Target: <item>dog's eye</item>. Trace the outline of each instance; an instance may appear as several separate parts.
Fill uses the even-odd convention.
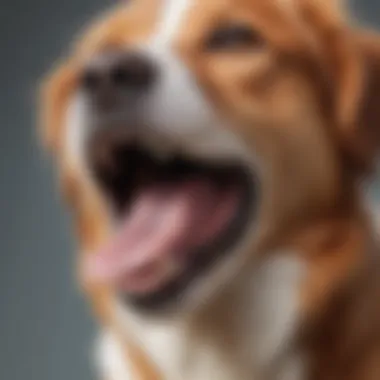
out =
[[[263,44],[263,40],[259,33],[254,30],[248,26],[243,24],[238,24],[234,25],[229,25],[220,27],[213,32],[206,42],[206,50],[213,51],[220,51],[230,49],[241,49],[253,47],[258,47]]]

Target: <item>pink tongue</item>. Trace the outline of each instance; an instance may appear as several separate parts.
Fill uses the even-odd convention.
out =
[[[133,278],[139,270],[163,262],[172,260],[175,254],[197,245],[210,238],[224,225],[230,216],[236,201],[236,197],[227,196],[227,202],[221,202],[226,200],[226,195],[222,196],[214,189],[210,183],[199,181],[176,186],[158,187],[153,187],[142,192],[123,222],[119,231],[109,244],[100,251],[92,255],[88,264],[87,272],[90,279],[116,282],[126,278]]]

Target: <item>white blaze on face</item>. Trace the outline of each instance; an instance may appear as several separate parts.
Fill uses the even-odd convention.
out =
[[[163,4],[154,34],[141,48],[157,66],[158,74],[158,83],[152,88],[143,101],[142,107],[144,116],[150,128],[150,132],[157,133],[167,137],[172,143],[191,154],[206,158],[245,158],[249,156],[244,150],[242,144],[231,131],[231,126],[224,118],[220,117],[211,101],[207,99],[202,88],[198,83],[195,73],[189,68],[175,49],[174,43],[179,34],[190,9],[194,4],[194,0],[165,0]]]
[[[193,0],[164,0],[162,9],[161,18],[158,23],[158,27],[156,33],[154,37],[154,44],[165,45],[170,45],[171,42],[175,37],[188,10],[192,4]]]
[[[215,124],[215,114],[204,98],[194,76],[174,49],[173,45],[193,0],[165,0],[163,4],[155,32],[144,48],[148,54],[157,66],[159,73],[159,83],[151,92],[144,110],[151,122],[166,132],[170,133],[171,138],[182,138],[177,136],[189,133],[193,136],[198,133],[196,128],[203,128],[207,125]]]

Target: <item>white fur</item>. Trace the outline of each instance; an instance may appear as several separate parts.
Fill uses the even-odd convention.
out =
[[[282,371],[294,373],[300,370],[301,363],[298,359],[298,353],[293,351],[293,339],[298,327],[300,290],[304,271],[302,263],[295,257],[289,258],[285,252],[280,252],[276,259],[267,261],[253,273],[253,294],[248,297],[252,299],[250,311],[248,315],[248,321],[255,321],[250,330],[254,351],[254,358],[260,371],[265,373],[274,371],[276,375],[275,379],[284,380]],[[276,362],[280,363],[278,369],[272,367]]]
[[[95,347],[95,358],[98,369],[99,372],[104,379],[111,380],[134,380],[133,375],[132,368],[126,358],[121,345],[117,337],[110,331],[104,331],[100,335]]]
[[[89,122],[89,115],[86,104],[85,98],[78,92],[71,100],[68,106],[67,115],[66,114],[65,142],[66,146],[64,151],[71,163],[80,169],[84,169],[85,163],[83,146],[84,146],[86,138],[88,134]]]
[[[260,358],[259,362],[267,365],[271,364],[271,360],[278,355],[282,351],[283,345],[288,343],[293,334],[296,327],[298,303],[298,294],[301,268],[299,262],[290,259],[282,254],[280,257],[266,263],[253,274],[252,318],[248,318],[256,321],[256,331],[253,331],[252,339],[254,339],[257,345],[258,351],[255,355]]]
[[[261,266],[252,275],[252,279],[243,284],[244,288],[237,289],[236,297],[231,302],[231,309],[225,311],[233,313],[232,325],[225,326],[226,331],[232,331],[236,334],[239,345],[234,347],[235,357],[229,361],[229,353],[223,351],[226,347],[207,337],[207,331],[201,332],[193,330],[186,316],[180,314],[174,318],[150,319],[128,313],[122,305],[115,305],[117,315],[128,333],[133,332],[136,340],[149,357],[157,364],[165,380],[257,380],[303,380],[306,363],[294,345],[292,340],[298,325],[298,305],[300,285],[304,271],[302,263],[294,256],[281,252],[278,258],[273,259]],[[123,373],[120,369],[120,351],[115,350],[116,344],[112,343],[110,349],[110,341],[106,339],[103,343],[107,366],[113,363],[115,368],[107,367],[110,373]],[[112,380],[127,380],[131,377],[112,378]]]
[[[188,11],[192,5],[192,0],[165,0],[156,32],[145,44],[140,47],[157,66],[159,73],[159,84],[152,89],[142,102],[141,109],[148,129],[140,132],[149,143],[153,140],[158,149],[166,147],[209,159],[227,159],[236,158],[250,160],[251,156],[241,140],[234,134],[232,125],[219,115],[211,101],[204,96],[204,91],[200,88],[194,75],[175,49],[174,42],[186,17]]]
[[[155,44],[169,44],[175,36],[180,26],[187,9],[191,6],[192,0],[165,0],[162,10],[162,16],[159,21],[157,30],[154,37]]]

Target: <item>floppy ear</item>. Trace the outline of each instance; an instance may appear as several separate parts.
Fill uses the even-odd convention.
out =
[[[73,62],[64,62],[45,80],[42,86],[40,98],[40,133],[43,144],[50,151],[56,153],[60,152],[63,139],[63,132],[67,108],[70,97],[75,88],[77,80],[77,71]]]
[[[354,174],[362,175],[373,172],[377,153],[380,149],[380,35],[356,30],[345,30],[340,38],[332,53],[335,57],[335,75],[336,81],[332,83],[336,86],[335,97],[335,117],[336,133],[347,163]]]
[[[380,34],[358,31],[356,30],[354,40],[356,41],[357,49],[361,61],[363,76],[363,81],[356,116],[353,121],[353,128],[352,135],[348,141],[354,153],[358,156],[368,169],[373,169],[376,157],[380,150]]]
[[[304,21],[313,31],[320,42],[320,54],[325,72],[328,91],[328,99],[335,137],[343,152],[345,161],[355,173],[361,174],[372,169],[377,151],[380,147],[380,126],[377,125],[380,120],[380,34],[364,32],[351,27],[344,5],[344,1],[334,0],[299,0],[300,7]]]

